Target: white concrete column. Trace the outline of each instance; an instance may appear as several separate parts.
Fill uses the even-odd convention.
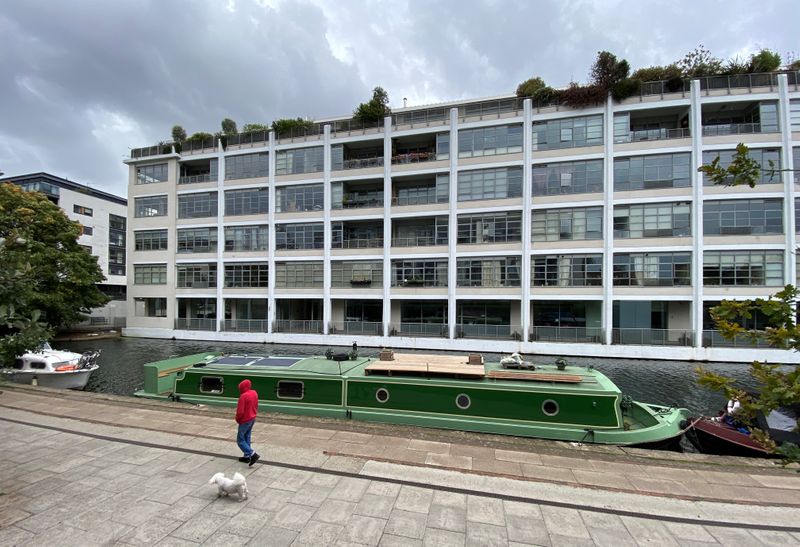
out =
[[[525,99],[523,103],[523,186],[522,237],[521,278],[521,333],[523,342],[528,342],[531,322],[531,306],[530,302],[531,286],[531,272],[532,206],[533,200],[532,191],[532,104],[530,99]]]
[[[704,183],[703,174],[697,171],[702,164],[702,114],[700,80],[692,80],[690,91],[691,108],[689,122],[692,144],[691,173],[691,180],[693,192],[693,205],[691,209],[691,219],[693,242],[691,277],[693,299],[691,323],[695,338],[694,347],[702,347],[703,313],[703,208]]]
[[[793,163],[792,139],[789,92],[788,87],[788,79],[786,74],[778,74],[779,103],[778,107],[779,117],[779,125],[781,133],[781,167],[789,170],[781,172],[784,186],[784,228],[786,236],[786,245],[784,257],[784,284],[790,283],[796,286],[796,254],[795,211],[794,207],[795,197],[794,172],[790,170],[797,168]]]
[[[331,281],[331,267],[330,263],[331,255],[331,126],[325,124],[323,146],[324,155],[323,170],[324,220],[323,270],[323,333],[328,334],[332,314],[331,307],[330,293]]]
[[[391,164],[392,152],[392,117],[387,115],[384,119],[384,144],[383,148],[384,162],[384,181],[383,186],[384,190],[384,211],[383,234],[384,243],[383,248],[383,272],[382,276],[383,282],[383,305],[382,314],[383,328],[382,333],[384,337],[388,337],[390,330],[392,301],[391,300],[391,257],[390,259],[392,226],[391,218],[392,196]]]
[[[268,323],[268,333],[272,334],[276,316],[276,301],[275,296],[276,274],[275,257],[276,235],[275,217],[276,205],[276,190],[275,186],[276,172],[276,136],[274,131],[269,131],[268,154],[268,248],[267,252],[268,264],[268,313],[267,317]]]
[[[603,288],[603,307],[601,320],[604,331],[604,343],[609,346],[612,341],[613,315],[613,254],[614,244],[613,215],[613,188],[614,184],[613,153],[614,136],[613,131],[613,100],[609,94],[606,102],[604,114],[604,151],[603,170],[604,174],[603,241],[603,264],[602,268]]]
[[[218,167],[217,190],[218,209],[216,223],[218,233],[217,238],[216,263],[217,267],[216,298],[216,305],[217,309],[216,318],[216,332],[222,331],[225,310],[223,293],[224,279],[224,262],[223,258],[224,250],[224,205],[225,207],[224,192],[225,157],[221,141],[218,138]]]
[[[458,194],[457,190],[458,180],[457,174],[458,162],[458,108],[450,108],[450,163],[449,186],[448,252],[448,337],[451,339],[455,338],[456,308],[457,261],[456,257],[457,237],[457,218],[458,204],[457,200]]]

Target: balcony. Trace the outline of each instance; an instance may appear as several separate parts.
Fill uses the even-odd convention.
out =
[[[709,137],[718,136],[758,134],[765,133],[776,133],[779,129],[777,106],[777,101],[742,101],[740,102],[732,102],[704,104],[702,108],[702,134]]]
[[[267,332],[268,322],[267,320],[259,319],[227,319],[222,323],[223,331],[228,332],[239,332],[262,333]]]
[[[342,169],[346,170],[353,169],[359,169],[381,167],[384,165],[384,158],[379,156],[374,156],[372,157],[347,159],[343,161]]]
[[[294,320],[282,319],[280,320],[276,320],[273,325],[273,332],[280,333],[291,333],[314,334],[323,334],[323,321],[319,320]]]
[[[441,323],[412,323],[402,322],[397,324],[393,324],[390,330],[390,336],[397,336],[424,337],[438,337],[447,338],[449,335],[449,329],[447,324]]]
[[[216,319],[200,318],[182,318],[178,317],[175,322],[175,330],[186,330],[209,331],[216,331]]]
[[[659,140],[667,139],[690,138],[691,136],[689,127],[685,128],[665,128],[640,130],[630,131],[628,142],[637,142]]]
[[[449,176],[445,174],[433,174],[402,177],[392,177],[392,206],[411,206],[442,203],[447,203],[449,199]]]
[[[344,334],[351,335],[374,336],[383,336],[383,322],[355,321],[342,321],[340,322],[331,322],[331,329],[330,334]]]
[[[339,144],[336,144],[331,147],[331,169],[334,171],[360,169],[373,169],[382,168],[384,164],[384,152],[383,141],[370,140]]]
[[[206,173],[207,174],[191,175],[181,175],[178,182],[179,185],[188,184],[200,183],[213,182],[217,182],[217,176]]]
[[[267,146],[269,139],[269,130],[259,130],[227,136],[226,143],[226,148],[231,150],[243,148],[250,148]]]
[[[639,143],[649,141],[686,138],[690,138],[689,123],[689,106],[678,106],[677,107],[644,109],[621,113],[614,115],[614,143]]]
[[[411,111],[393,114],[392,119],[392,123],[394,127],[403,126],[407,126],[411,128],[418,127],[429,127],[449,124],[449,109],[441,107],[417,109]]]
[[[612,344],[629,345],[674,346],[683,346],[688,347],[693,345],[693,333],[689,331],[677,329],[630,328],[614,328],[612,331]]]
[[[702,343],[703,347],[749,348],[768,348],[773,347],[763,339],[754,340],[746,335],[738,335],[732,339],[724,338],[717,330],[702,330]]]
[[[189,155],[213,152],[217,150],[218,142],[215,137],[212,136],[207,138],[188,139],[180,143],[180,151],[181,155]]]
[[[468,324],[460,323],[456,325],[456,338],[471,338],[497,340],[504,339],[510,339],[519,341],[523,338],[521,334],[522,330],[521,325],[499,324],[501,325],[481,324]]]
[[[332,196],[332,209],[336,210],[343,209],[377,208],[383,207],[384,203],[383,180],[353,181],[333,182],[331,190]]]
[[[383,233],[383,221],[343,221],[343,222],[332,222],[332,236],[331,247],[334,249],[359,249],[382,248],[384,244]]]
[[[604,339],[604,332],[602,328],[596,327],[581,327],[539,326],[533,326],[530,331],[529,340],[533,342],[581,343],[603,343]]]
[[[439,218],[438,217],[423,221],[413,220],[409,221],[397,220],[393,222],[392,247],[416,247],[427,246],[448,245],[447,224],[447,217]]]
[[[707,125],[703,125],[703,136],[719,136],[745,134],[757,134],[762,133],[762,127],[760,123],[756,122],[754,123],[734,123]]]
[[[378,248],[382,248],[384,243],[383,237],[376,237],[374,238],[344,238],[338,242],[334,242],[331,248],[338,249],[355,249]]]
[[[132,149],[130,155],[131,159],[139,159],[152,156],[164,155],[176,153],[174,152],[172,144],[162,144],[157,145]]]

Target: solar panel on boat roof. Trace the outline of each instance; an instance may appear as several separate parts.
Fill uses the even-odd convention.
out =
[[[247,356],[223,356],[218,360],[213,363],[216,365],[246,365],[252,362],[257,357]]]
[[[287,367],[292,365],[296,363],[303,358],[279,357],[267,357],[265,358],[261,358],[251,364],[254,366],[268,366]]]

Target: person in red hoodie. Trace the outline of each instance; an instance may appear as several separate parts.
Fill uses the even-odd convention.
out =
[[[240,396],[238,401],[235,418],[238,425],[237,444],[242,451],[244,455],[238,459],[242,462],[248,462],[249,466],[253,466],[258,460],[260,456],[251,448],[251,433],[257,415],[258,405],[258,395],[256,391],[252,389],[252,385],[250,379],[246,379],[239,383],[239,387]]]

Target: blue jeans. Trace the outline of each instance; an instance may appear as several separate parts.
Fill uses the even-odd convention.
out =
[[[255,417],[254,419],[242,424],[238,424],[237,443],[238,447],[242,450],[244,456],[249,457],[253,455],[254,451],[251,447],[251,434],[253,426],[255,422]]]

